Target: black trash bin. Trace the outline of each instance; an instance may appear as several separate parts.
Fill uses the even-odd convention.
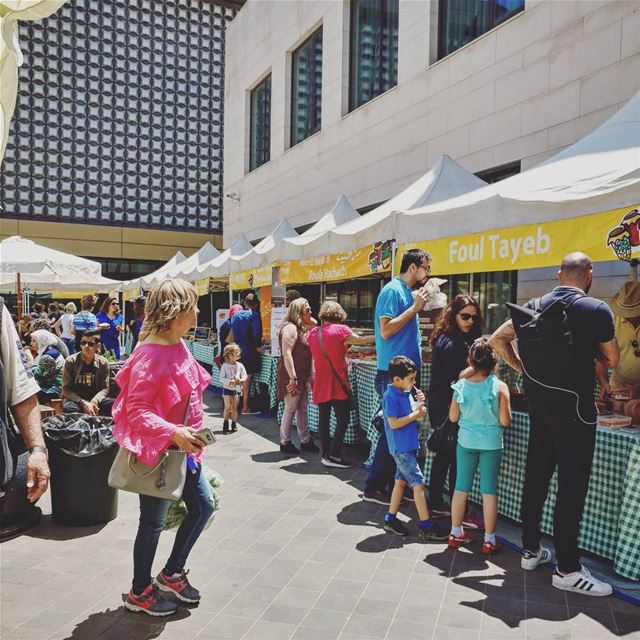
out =
[[[110,469],[119,448],[112,435],[112,418],[89,415],[79,413],[55,415],[42,423],[48,447],[51,476],[52,519],[59,524],[75,526],[86,526],[106,523],[117,517],[117,490],[109,487],[107,482]]]

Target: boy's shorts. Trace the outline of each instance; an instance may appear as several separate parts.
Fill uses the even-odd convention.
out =
[[[392,455],[396,463],[396,469],[395,480],[405,480],[410,487],[417,486],[425,482],[424,476],[419,466],[417,459],[417,451],[397,452]]]
[[[225,396],[229,396],[234,397],[240,395],[240,392],[231,389],[223,388],[222,391],[222,395]]]

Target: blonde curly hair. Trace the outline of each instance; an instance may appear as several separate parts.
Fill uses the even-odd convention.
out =
[[[189,311],[196,307],[198,302],[198,295],[196,289],[191,283],[177,279],[166,278],[154,286],[148,295],[145,308],[145,319],[143,324],[142,331],[152,334],[160,334],[169,330],[169,325],[180,313]]]

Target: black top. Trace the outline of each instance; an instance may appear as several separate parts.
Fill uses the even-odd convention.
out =
[[[427,402],[429,417],[432,426],[436,427],[447,417],[453,394],[451,384],[459,379],[459,375],[468,365],[467,359],[470,346],[474,339],[471,335],[441,333],[436,339],[433,345],[432,352],[431,373]]]
[[[583,421],[595,422],[597,415],[594,399],[595,381],[595,361],[598,350],[598,344],[611,341],[615,335],[615,331],[613,315],[608,305],[601,301],[587,296],[580,297],[571,303],[576,294],[582,292],[578,288],[567,286],[558,286],[540,299],[540,305],[543,310],[558,299],[567,299],[568,306],[566,312],[572,336],[575,363],[573,380],[568,381],[567,387],[576,391],[580,399],[579,409]],[[553,397],[554,403],[562,402],[568,410],[575,412],[576,402],[567,393],[561,394],[565,401],[560,401],[552,391],[545,394]],[[553,366],[554,358],[558,354],[548,354],[549,366]],[[526,307],[534,309],[535,299],[528,301]]]
[[[77,377],[77,382],[74,390],[83,400],[90,401],[95,396],[98,391],[96,377],[96,368],[93,362],[89,364],[83,363],[81,368]]]

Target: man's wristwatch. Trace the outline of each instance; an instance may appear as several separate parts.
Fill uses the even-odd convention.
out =
[[[40,446],[35,446],[28,449],[29,454],[38,453],[44,453],[48,460],[48,451],[46,447]]]

